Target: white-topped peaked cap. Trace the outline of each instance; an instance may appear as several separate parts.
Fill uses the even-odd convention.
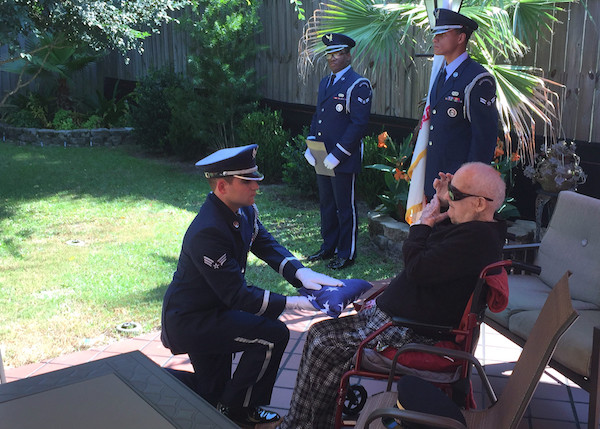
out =
[[[245,146],[221,149],[202,159],[195,164],[203,169],[206,178],[216,178],[232,176],[237,177],[243,180],[251,180],[258,181],[263,180],[264,176],[259,172],[256,163],[257,144],[253,144]]]
[[[432,29],[433,34],[441,34],[453,29],[458,29],[463,28],[470,33],[478,29],[478,24],[473,20],[457,12],[447,9],[439,8],[434,11],[434,14],[436,21],[435,25]]]

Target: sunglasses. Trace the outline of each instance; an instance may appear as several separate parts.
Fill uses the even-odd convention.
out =
[[[460,191],[449,182],[448,185],[448,195],[451,201],[458,201],[468,197],[474,197],[483,198],[488,201],[493,201],[493,199],[483,196],[464,193]]]

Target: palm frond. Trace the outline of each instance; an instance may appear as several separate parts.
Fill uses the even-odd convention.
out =
[[[563,4],[576,1],[577,0],[514,0],[513,5],[508,8],[508,12],[512,14],[513,28],[513,34],[529,46],[535,44],[538,32],[552,31],[552,23],[557,23],[559,22],[555,15],[559,11],[563,10],[559,4]]]
[[[544,139],[556,140],[560,125],[561,112],[558,101],[560,97],[557,91],[561,91],[565,87],[541,76],[541,70],[531,67],[523,67],[508,65],[486,65],[496,78],[499,115],[507,146],[507,152],[513,152],[513,135],[516,139],[516,148],[524,161],[533,163],[535,152],[535,144],[536,126],[538,121],[542,123]],[[551,89],[553,86],[556,90]]]
[[[426,19],[426,13],[423,5],[412,3],[407,3],[395,8],[387,8],[384,1],[364,0],[334,0],[326,5],[322,3],[305,25],[304,32],[299,44],[299,57],[298,68],[300,76],[304,79],[317,61],[323,56],[324,46],[321,42],[321,37],[325,34],[331,32],[338,32],[346,34],[354,39],[358,43],[352,54],[358,59],[368,58],[374,68],[412,61],[412,53],[416,42],[413,36],[414,22]]]

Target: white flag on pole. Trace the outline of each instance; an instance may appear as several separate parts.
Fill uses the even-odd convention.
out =
[[[429,139],[430,115],[430,102],[431,90],[444,61],[444,57],[440,55],[435,55],[433,61],[432,72],[430,78],[428,96],[416,142],[410,166],[407,173],[410,178],[410,182],[405,219],[408,224],[411,224],[419,219],[423,208],[425,177],[426,155],[427,147]]]

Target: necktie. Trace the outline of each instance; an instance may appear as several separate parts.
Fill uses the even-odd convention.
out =
[[[332,74],[330,77],[329,83],[328,83],[327,87],[331,86],[334,83],[336,76],[335,74]]]
[[[436,96],[439,95],[444,84],[446,79],[446,71],[445,67],[440,71],[436,85]]]

